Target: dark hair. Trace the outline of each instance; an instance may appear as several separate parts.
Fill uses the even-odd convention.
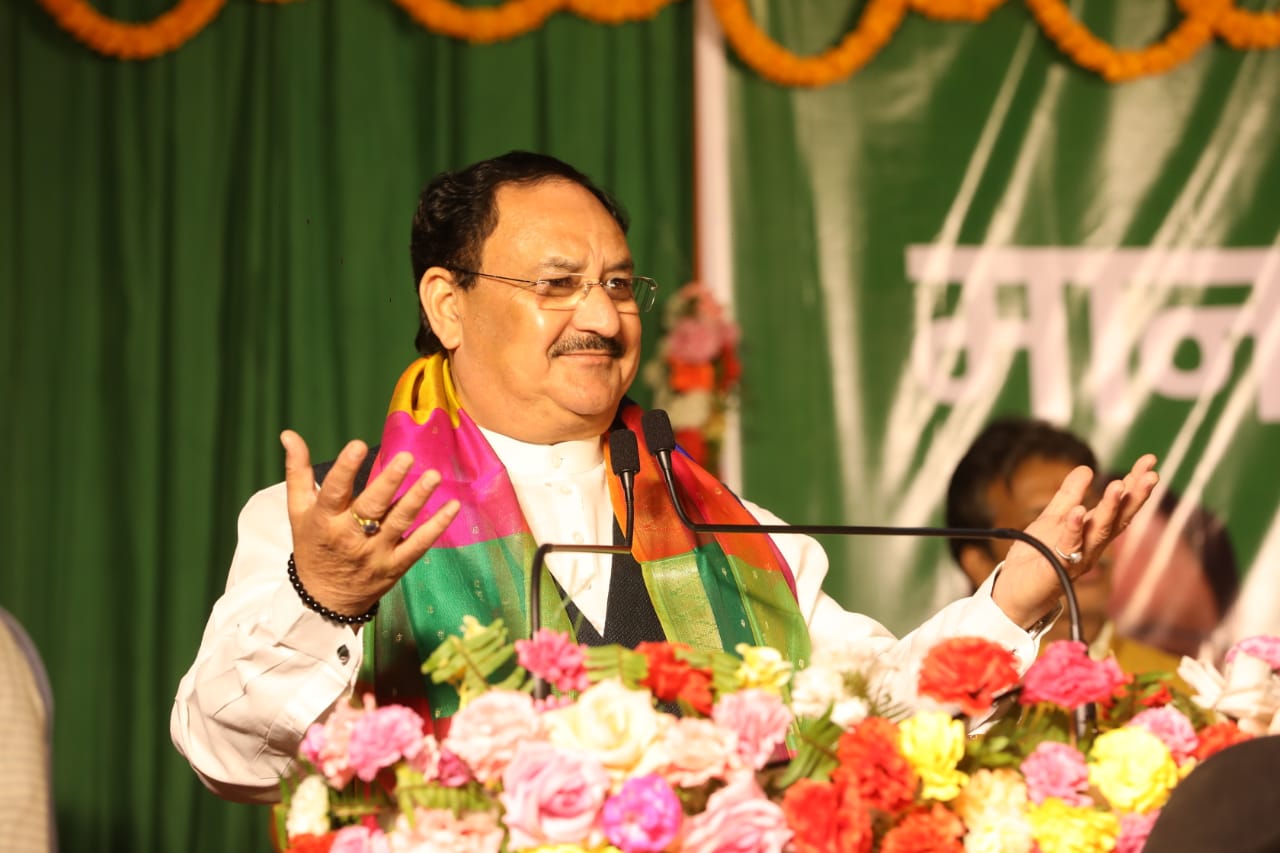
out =
[[[530,185],[553,180],[569,181],[580,185],[598,199],[625,233],[628,227],[627,216],[617,201],[585,175],[564,162],[546,155],[523,151],[513,151],[452,172],[444,172],[436,176],[422,191],[412,224],[410,242],[415,299],[422,276],[431,267],[475,270],[479,265],[484,243],[497,225],[498,211],[495,202],[497,188],[507,184]],[[419,353],[427,357],[442,350],[442,345],[430,327],[425,312],[419,303],[420,322],[415,344]],[[463,275],[457,281],[465,289],[475,284],[473,276]]]
[[[953,472],[948,488],[946,502],[946,525],[950,527],[973,528],[990,528],[993,523],[993,513],[986,494],[991,484],[1000,480],[1008,482],[1021,464],[1031,458],[1048,459],[1098,469],[1095,453],[1080,438],[1045,421],[1023,417],[1009,416],[992,421],[977,436]],[[961,552],[965,546],[976,545],[991,551],[990,540],[948,539],[952,557],[959,563]]]

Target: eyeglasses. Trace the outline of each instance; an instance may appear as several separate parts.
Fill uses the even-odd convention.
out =
[[[591,287],[600,287],[621,313],[638,313],[648,311],[654,304],[658,284],[654,279],[642,276],[616,275],[604,280],[589,280],[583,274],[565,273],[549,278],[530,280],[459,269],[453,269],[455,273],[495,279],[534,293],[539,298],[538,307],[550,310],[571,310],[584,301]]]

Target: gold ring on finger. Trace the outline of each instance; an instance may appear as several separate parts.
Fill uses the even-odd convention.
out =
[[[352,508],[350,514],[362,532],[369,536],[375,535],[380,531],[381,523],[379,519],[371,518],[367,518],[360,515]]]

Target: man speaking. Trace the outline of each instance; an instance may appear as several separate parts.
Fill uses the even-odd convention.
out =
[[[308,727],[357,690],[374,690],[380,702],[407,703],[442,721],[456,709],[457,696],[421,676],[419,663],[470,614],[485,624],[500,616],[518,638],[527,630],[526,596],[533,553],[540,542],[602,544],[621,541],[622,489],[606,472],[606,433],[623,427],[637,431],[641,411],[624,396],[638,369],[642,313],[653,305],[656,283],[633,270],[624,214],[609,195],[572,167],[545,155],[514,152],[436,177],[422,194],[412,227],[411,254],[421,320],[415,360],[396,383],[367,486],[358,486],[366,445],[349,443],[319,483],[303,438],[284,431],[286,481],[254,495],[243,509],[226,591],[213,608],[195,661],[179,685],[171,719],[172,739],[210,789],[233,800],[271,800]],[[846,612],[820,589],[828,563],[816,541],[800,535],[693,535],[675,515],[652,458],[643,448],[635,492],[635,535],[630,555],[552,554],[547,566],[561,595],[544,596],[542,623],[574,631],[581,642],[661,640],[732,650],[740,642],[775,647],[800,667],[821,643],[862,641],[896,665],[890,691],[901,702],[914,698],[915,662],[945,636],[980,635],[1004,644],[1029,665],[1060,594],[1055,572],[1033,548],[1017,543],[1000,569],[970,598],[952,604],[900,641],[867,616]],[[1069,556],[1072,573],[1085,572],[1155,486],[1154,458],[1146,455],[1089,510],[1082,504],[1093,473],[1077,467],[1027,532]],[[684,454],[675,455],[676,487],[698,521],[781,524],[771,513],[738,498]]]

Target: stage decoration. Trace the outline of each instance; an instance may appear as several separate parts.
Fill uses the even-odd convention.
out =
[[[1071,13],[1065,0],[1024,0],[1045,35],[1074,63],[1115,83],[1166,72],[1188,61],[1215,36],[1237,51],[1280,48],[1280,11],[1250,11],[1236,7],[1239,0],[1174,0],[1184,18],[1158,43],[1139,49],[1120,49],[1094,36]],[[833,48],[814,56],[798,56],[769,37],[753,18],[747,0],[709,0],[727,40],[745,64],[770,81],[787,86],[821,87],[847,79],[871,60],[890,40],[909,9],[935,21],[983,22],[1005,0],[868,0],[856,26]],[[508,40],[538,29],[553,13],[569,12],[596,23],[613,25],[649,19],[677,0],[504,0],[490,6],[466,7],[450,0],[391,0],[428,31],[479,44]],[[148,23],[127,23],[111,19],[96,11],[89,0],[37,0],[61,27],[96,52],[122,59],[150,59],[178,48],[208,25],[221,12],[226,0],[177,0],[175,7]],[[257,0],[264,3],[292,3],[300,0]]]
[[[428,678],[454,684],[468,699],[443,731],[406,706],[376,706],[371,697],[341,706],[307,732],[274,814],[277,849],[291,853],[337,850],[506,850],[706,853],[719,850],[884,852],[985,850],[1052,853],[1086,850],[1139,851],[1172,790],[1206,757],[1261,732],[1280,730],[1280,638],[1254,638],[1236,644],[1223,671],[1185,659],[1180,672],[1197,694],[1181,693],[1168,674],[1127,675],[1111,660],[1090,660],[1081,642],[1052,643],[1019,681],[1015,655],[982,638],[954,638],[935,645],[921,662],[918,710],[906,714],[883,689],[885,670],[872,654],[856,647],[824,650],[797,672],[772,649],[740,645],[734,654],[663,643],[588,648],[550,630],[512,644],[501,621],[482,627],[472,619],[422,666]],[[1097,722],[1077,740],[1072,711],[1096,702]],[[972,725],[989,717],[994,705],[1005,709],[994,723],[971,735]],[[551,687],[545,700],[530,693],[535,676]]]
[[[725,418],[736,392],[741,370],[737,355],[738,327],[729,319],[709,288],[697,281],[686,284],[664,304],[662,334],[654,358],[644,368],[643,379],[654,391],[653,407],[667,410],[677,442],[698,464],[718,474],[725,431]]]

